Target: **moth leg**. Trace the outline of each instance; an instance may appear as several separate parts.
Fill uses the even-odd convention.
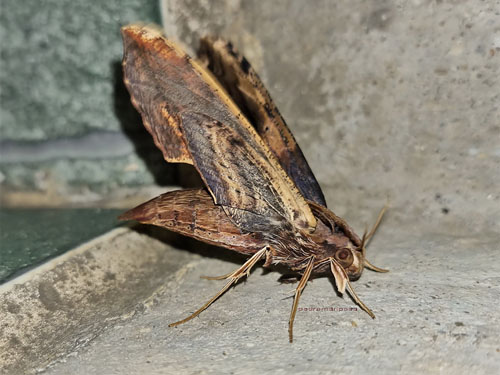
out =
[[[200,278],[208,280],[222,280],[227,279],[234,275],[238,270],[222,275],[218,276],[200,276]],[[272,257],[272,250],[269,246],[268,250],[269,250],[266,254],[266,259],[265,263],[262,267],[268,267],[271,265]],[[246,275],[249,276],[249,270]]]
[[[363,257],[363,263],[365,267],[373,271],[383,273],[389,272],[389,270],[378,267],[370,263],[365,257],[366,247],[370,239],[372,238],[376,231],[388,207],[387,203],[381,210],[375,223],[369,233],[364,236],[363,241],[362,247]]]
[[[313,269],[314,257],[311,257],[307,265],[303,275],[296,289],[293,304],[289,321],[289,342],[292,343],[293,341],[293,325],[298,305],[299,300],[302,292],[305,287]]]
[[[375,315],[374,314],[359,298],[352,287],[350,282],[348,278],[347,280],[347,284],[346,286],[349,293],[353,299],[372,319],[375,319]]]
[[[234,273],[234,271],[223,275],[217,276],[200,276],[200,278],[208,280],[221,280],[230,278]]]
[[[333,258],[329,258],[330,260],[331,270],[334,276],[338,289],[342,292],[346,289],[354,301],[371,317],[375,320],[375,316],[373,313],[359,298],[355,292],[343,267]]]
[[[169,327],[173,327],[184,323],[192,319],[197,316],[207,308],[241,278],[246,275],[247,277],[251,269],[260,259],[264,256],[268,249],[267,246],[256,253],[249,259],[239,268],[233,272],[229,278],[229,280],[219,292],[200,308],[192,314],[186,318],[177,322],[169,324]]]

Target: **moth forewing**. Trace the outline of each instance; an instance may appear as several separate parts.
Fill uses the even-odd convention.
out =
[[[260,78],[244,56],[240,55],[231,43],[205,36],[200,43],[199,57],[207,68],[211,71],[255,128],[259,135],[268,146],[288,175],[293,181],[305,198],[326,207],[326,201],[319,185],[300,148]]]
[[[186,55],[178,53],[178,47],[163,37],[156,28],[133,25],[122,28],[124,43],[124,78],[134,104],[147,122],[146,126],[167,160],[172,159],[167,145],[174,143],[184,143],[194,165],[214,198],[215,203],[265,216],[277,208],[285,218],[296,226],[314,231],[316,220],[304,198],[266,145],[249,122],[222,88],[204,68]],[[227,154],[240,163],[245,161],[253,167],[251,175],[237,165],[228,165]],[[255,185],[248,187],[245,182],[261,179],[259,196],[255,196],[253,189]],[[202,150],[197,147],[202,139],[212,142]],[[240,172],[227,175],[223,171],[234,171]],[[144,97],[152,102],[143,104]],[[266,205],[270,205],[268,210],[262,210]],[[253,230],[251,226],[243,229]],[[239,221],[244,226],[245,221]]]

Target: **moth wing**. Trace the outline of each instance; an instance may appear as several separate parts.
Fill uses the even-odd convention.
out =
[[[251,255],[263,248],[266,244],[259,233],[243,233],[241,229],[234,225],[220,206],[214,204],[213,200],[209,193],[202,189],[187,189],[165,193],[128,211],[120,216],[120,220],[133,220],[166,228],[173,231],[213,245],[225,247],[246,254]]]
[[[322,191],[299,146],[258,75],[245,58],[233,48],[232,44],[221,39],[207,37],[202,39],[199,52],[199,57],[204,65],[213,73],[255,128],[261,137],[279,161],[282,167],[298,188],[304,197],[326,207],[326,202]]]
[[[156,29],[132,24],[122,29],[124,44],[124,80],[136,107],[140,111],[148,129],[167,161],[189,162],[198,170],[216,204],[221,205],[234,224],[242,229],[254,232],[267,231],[281,226],[288,222],[299,228],[313,230],[316,224],[316,220],[307,202],[290,179],[268,147],[211,74],[190,58]],[[177,141],[180,145],[173,158],[168,147]]]
[[[166,161],[182,163],[193,164],[182,133],[179,120],[175,115],[174,108],[168,105],[161,96],[160,86],[156,85],[155,80],[161,80],[162,71],[166,75],[176,68],[176,64],[182,64],[183,57],[173,51],[167,50],[162,50],[162,45],[156,41],[153,35],[160,32],[153,26],[148,26],[151,32],[143,34],[142,44],[150,43],[150,47],[155,53],[143,53],[139,44],[134,43],[131,32],[139,32],[135,28],[129,27],[123,28],[122,33],[124,41],[124,57],[122,62],[124,74],[124,81],[131,95],[131,100],[134,106],[140,113],[145,127],[152,135],[156,146],[161,150]],[[169,59],[173,62],[168,65],[162,64],[162,59]],[[157,55],[161,55],[161,59],[157,59]]]

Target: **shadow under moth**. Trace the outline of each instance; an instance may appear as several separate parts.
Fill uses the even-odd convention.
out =
[[[224,247],[250,257],[241,267],[226,275],[206,278],[227,281],[221,291],[187,318],[169,325],[175,326],[186,322],[197,316],[244,276],[248,276],[253,266],[262,259],[265,267],[281,263],[300,277],[295,293],[289,323],[289,341],[293,341],[293,324],[300,296],[310,277],[332,274],[339,292],[347,291],[356,303],[374,319],[374,314],[356,295],[349,281],[359,279],[364,267],[384,273],[365,259],[365,247],[379,224],[383,210],[371,231],[360,239],[345,221],[328,209],[322,191],[303,154],[260,79],[247,60],[236,51],[231,44],[220,39],[202,38],[198,59],[191,58],[153,26],[131,25],[122,28],[124,47],[123,65],[124,81],[131,95],[132,103],[140,113],[144,124],[167,162],[192,164],[199,173],[206,188],[173,191],[159,196],[121,215],[121,219],[156,225],[210,244]]]

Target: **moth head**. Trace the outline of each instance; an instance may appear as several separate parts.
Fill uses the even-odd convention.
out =
[[[366,268],[378,272],[387,272],[389,271],[373,265],[366,258],[366,245],[369,239],[373,235],[374,229],[369,233],[365,232],[360,240],[358,236],[356,236],[352,230],[347,231],[337,230],[341,232],[340,237],[343,238],[345,245],[341,247],[336,248],[333,257],[338,265],[342,266],[350,280],[357,280],[361,275],[365,267]]]
[[[325,220],[323,221],[319,220],[314,234],[313,239],[321,250],[317,251],[318,263],[323,266],[318,268],[319,273],[326,271],[325,262],[329,262],[330,259],[333,259],[337,265],[343,269],[350,280],[355,280],[359,278],[362,273],[364,266],[364,254],[359,247],[360,239],[354,234],[352,230],[345,225],[339,226],[335,222]]]
[[[364,267],[364,256],[363,252],[358,249],[350,240],[346,246],[341,248],[336,249],[333,257],[337,262],[345,271],[350,280],[357,280],[361,275],[363,271]]]
[[[319,219],[315,231],[312,235],[313,240],[322,248],[318,262],[318,273],[324,270],[324,262],[330,261],[334,263],[337,275],[344,275],[351,280],[359,279],[365,267],[366,268],[379,272],[387,272],[387,270],[382,269],[371,264],[366,258],[366,247],[367,243],[374,233],[385,211],[386,207],[381,211],[375,224],[370,232],[364,234],[362,238],[358,237],[350,226],[343,220],[325,207],[310,201],[308,202],[315,216]]]
[[[375,317],[372,311],[361,301],[352,288],[350,281],[358,279],[364,269],[364,254],[360,246],[356,246],[360,243],[358,238],[354,239],[344,234],[344,239],[348,239],[347,244],[342,247],[337,247],[333,255],[321,262],[322,263],[328,263],[331,272],[334,277],[337,288],[340,293],[344,293],[347,290],[356,303],[373,318]]]
[[[375,316],[371,310],[360,300],[351,285],[350,280],[356,280],[361,274],[364,266],[363,257],[364,253],[358,248],[349,247],[349,248],[339,249],[336,253],[337,256],[331,257],[328,259],[331,271],[334,277],[337,288],[340,293],[344,293],[347,290],[356,303],[373,318],[375,318]],[[348,251],[350,251],[352,256],[352,263],[346,268],[348,256]],[[345,263],[343,266],[341,262]]]

